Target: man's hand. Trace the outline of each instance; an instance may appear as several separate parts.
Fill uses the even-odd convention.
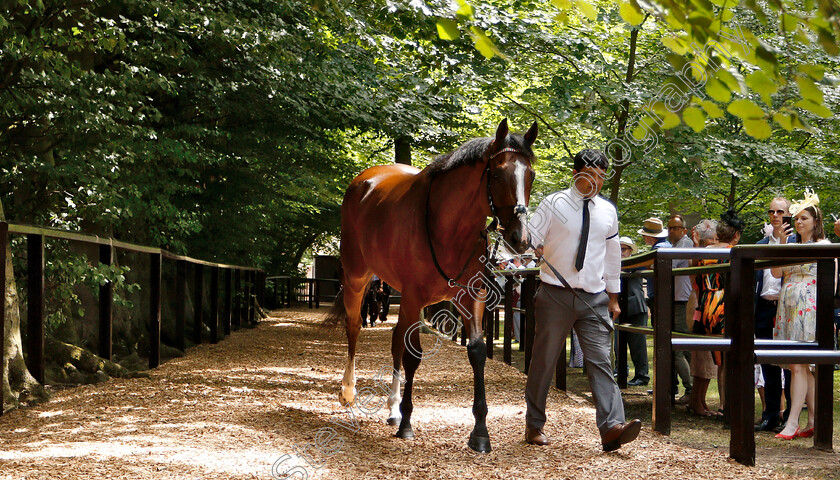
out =
[[[609,311],[612,315],[613,322],[616,323],[621,312],[619,304],[619,293],[608,293],[609,297],[609,301],[608,308]]]

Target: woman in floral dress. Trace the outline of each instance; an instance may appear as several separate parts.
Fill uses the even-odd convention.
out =
[[[770,269],[774,277],[783,279],[779,299],[773,335],[774,339],[790,340],[808,342],[815,342],[816,322],[816,263],[811,263]],[[797,437],[807,438],[813,436],[815,412],[814,404],[815,384],[811,366],[807,364],[788,365],[791,371],[791,405],[789,416],[783,430],[775,437],[790,440]],[[830,243],[825,237],[821,212],[818,206],[819,201],[816,195],[806,193],[806,199],[800,204],[791,205],[790,210],[795,219],[795,228],[800,237],[800,243]],[[804,430],[800,429],[799,419],[802,408],[807,402],[808,408],[808,420]],[[795,237],[781,238],[781,243],[796,243]],[[785,231],[791,234],[792,230],[788,224],[784,222]]]

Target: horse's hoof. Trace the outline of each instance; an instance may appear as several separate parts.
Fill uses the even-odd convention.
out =
[[[411,439],[415,438],[414,431],[410,428],[412,427],[408,427],[403,429],[403,428],[399,429],[395,435],[395,437],[405,439]]]
[[[471,434],[469,438],[468,445],[471,449],[477,452],[482,453],[487,453],[491,452],[490,438],[486,437],[475,436]]]
[[[343,392],[339,392],[339,401],[341,406],[345,406],[352,405],[354,399],[352,399],[348,401],[345,397]]]
[[[393,426],[399,425],[399,424],[401,421],[401,417],[391,417],[387,419],[387,424]]]

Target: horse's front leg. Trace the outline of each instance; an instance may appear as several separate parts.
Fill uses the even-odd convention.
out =
[[[474,378],[474,394],[473,413],[475,420],[475,426],[469,437],[468,446],[478,452],[486,453],[491,451],[490,440],[486,425],[486,418],[488,411],[486,402],[484,370],[487,356],[487,348],[483,336],[482,319],[484,314],[485,302],[488,298],[484,289],[476,298],[470,298],[469,310],[473,315],[465,322],[468,338],[467,351],[469,360],[473,370]]]

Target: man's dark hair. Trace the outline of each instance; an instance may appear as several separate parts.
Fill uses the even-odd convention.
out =
[[[609,162],[606,156],[602,151],[595,149],[584,149],[577,154],[574,158],[574,170],[580,172],[586,167],[591,167],[598,168],[605,170],[609,167]]]

